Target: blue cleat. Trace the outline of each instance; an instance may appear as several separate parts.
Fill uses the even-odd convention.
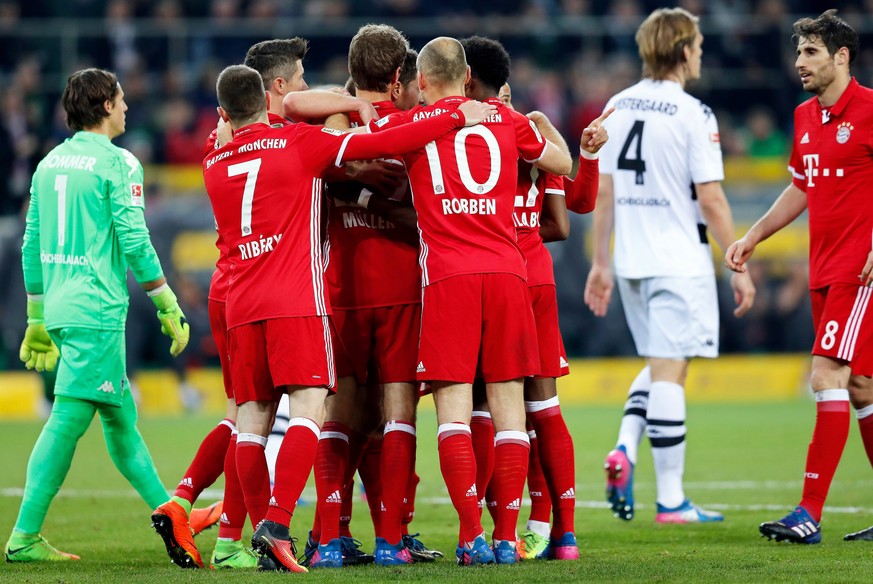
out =
[[[305,567],[309,566],[318,547],[318,542],[312,538],[312,533],[310,530],[308,533],[303,555],[298,560],[300,564]]]
[[[608,453],[604,465],[607,477],[606,497],[615,517],[628,521],[633,520],[634,512],[633,483],[633,476],[634,466],[627,457],[626,448],[622,445]]]
[[[543,553],[547,554],[548,559],[557,560],[577,560],[579,556],[577,541],[574,532],[566,532],[558,539],[550,538],[548,549]]]
[[[313,568],[341,568],[343,565],[343,558],[341,542],[339,538],[331,539],[327,544],[319,544],[312,556],[308,567]]]
[[[775,539],[777,542],[785,540],[793,543],[804,544],[817,544],[821,542],[821,536],[820,523],[815,521],[805,509],[799,506],[795,510],[778,521],[761,523],[759,527],[760,533],[769,540]]]
[[[394,545],[390,544],[383,538],[378,537],[375,539],[374,564],[382,566],[394,566],[412,564],[413,560],[408,550],[403,544],[402,540]]]
[[[482,534],[476,537],[472,543],[459,547],[456,553],[458,557],[458,563],[463,566],[493,564],[496,561],[494,553]]]
[[[499,540],[495,540],[492,548],[496,564],[516,564],[520,559],[517,549],[517,541]]]
[[[690,500],[686,499],[681,505],[675,508],[667,508],[660,504],[657,504],[657,512],[655,520],[659,523],[683,524],[694,523],[705,523],[720,522],[724,520],[723,514],[713,511],[709,511],[693,504]]]

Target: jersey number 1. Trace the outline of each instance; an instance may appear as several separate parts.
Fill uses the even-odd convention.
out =
[[[634,171],[636,173],[635,178],[635,184],[640,185],[644,185],[644,174],[646,170],[646,164],[642,157],[642,137],[644,125],[644,121],[638,120],[633,125],[622,148],[618,161],[617,169]],[[635,158],[628,158],[629,151],[634,143],[636,143],[635,154]]]
[[[240,228],[243,236],[248,236],[252,234],[252,210],[254,194],[259,169],[261,165],[261,159],[257,158],[249,161],[228,166],[228,176],[231,177],[246,174],[246,181],[243,193],[241,212],[241,219]]]

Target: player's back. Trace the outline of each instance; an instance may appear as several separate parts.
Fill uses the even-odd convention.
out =
[[[517,246],[513,217],[514,200],[517,181],[517,162],[520,154],[532,161],[542,155],[545,143],[524,116],[507,108],[495,98],[497,112],[480,124],[451,132],[419,151],[405,157],[421,234],[420,260],[424,285],[457,274],[505,272],[525,277],[524,263]],[[448,97],[428,107],[411,110],[412,117],[428,115],[467,100],[461,97]]]
[[[615,262],[618,275],[630,278],[658,276],[693,276],[713,273],[710,249],[707,242],[706,227],[698,206],[693,184],[723,180],[723,167],[716,119],[709,108],[688,94],[676,82],[645,79],[613,97],[606,107],[615,106],[616,110],[604,123],[611,137],[600,153],[600,173],[612,175],[615,199]]]
[[[276,128],[259,122],[242,128],[235,133],[233,140],[204,159],[204,180],[213,208],[217,227],[227,245],[230,270],[227,310],[228,328],[264,319],[328,314],[328,304],[324,292],[322,247],[320,241],[322,200],[322,183],[320,175],[336,151],[330,152],[314,139],[320,129],[300,124]]]
[[[128,265],[118,238],[128,236],[130,206],[134,207],[141,225],[143,201],[142,168],[138,160],[129,152],[112,144],[106,135],[81,131],[55,148],[40,162],[32,180],[33,204],[38,208],[39,226],[39,241],[29,243],[26,233],[25,247],[38,242],[38,251],[42,266],[45,294],[45,320],[48,328],[71,326],[108,330],[123,330],[128,306],[126,275]],[[148,240],[148,232],[144,228],[134,236]],[[123,223],[115,226],[115,217]]]

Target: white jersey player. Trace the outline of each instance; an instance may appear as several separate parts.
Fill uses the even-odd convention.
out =
[[[684,384],[691,356],[717,357],[719,331],[717,298],[708,229],[723,250],[734,238],[732,215],[720,183],[724,176],[717,122],[711,110],[684,91],[685,82],[699,78],[703,39],[694,16],[679,8],[655,10],[641,25],[636,36],[644,66],[644,80],[613,97],[606,106],[617,109],[604,123],[611,138],[600,152],[600,186],[594,220],[595,238],[594,260],[585,289],[585,301],[597,316],[605,315],[613,287],[609,253],[610,236],[615,228],[615,267],[625,314],[639,354],[647,359],[647,364],[631,385],[616,449],[606,456],[607,497],[616,516],[629,521],[633,516],[632,474],[642,433],[645,428],[651,443],[657,483],[657,522],[678,523],[722,521],[723,515],[701,509],[685,497],[682,482],[685,453],[685,409]],[[751,306],[755,289],[747,273],[732,279],[739,317]]]

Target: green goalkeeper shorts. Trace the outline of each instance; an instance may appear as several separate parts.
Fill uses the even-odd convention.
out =
[[[126,348],[124,331],[107,331],[78,328],[62,328],[48,331],[50,336],[60,350],[61,358],[58,365],[55,395],[57,395],[116,406],[121,406],[124,393],[130,390],[126,372],[125,358]]]

